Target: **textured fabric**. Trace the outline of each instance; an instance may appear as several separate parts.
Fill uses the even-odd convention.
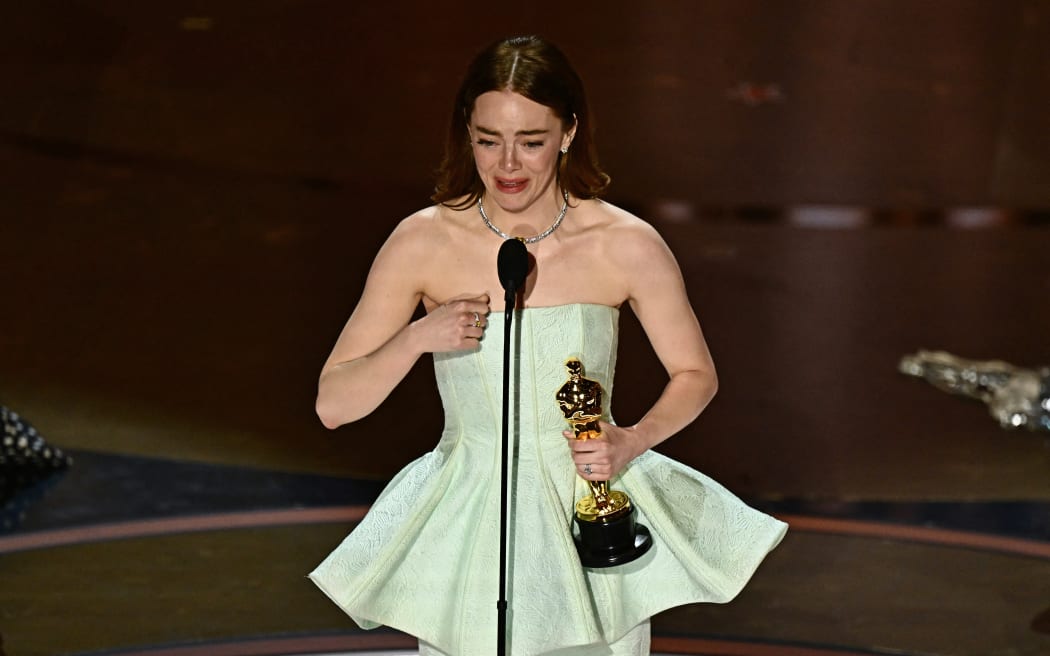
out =
[[[585,376],[604,385],[606,411],[611,401],[618,329],[618,309],[600,305],[576,304],[518,311],[512,326],[516,357],[511,366],[512,508],[509,585],[509,652],[515,656],[531,656],[569,648],[614,643],[654,614],[671,607],[694,602],[727,602],[739,592],[766,554],[782,539],[786,525],[749,507],[709,477],[651,450],[634,460],[611,484],[629,495],[638,510],[637,520],[651,529],[655,544],[640,560],[613,568],[582,569],[571,534],[574,502],[589,493],[586,482],[577,477],[562,431],[568,426],[554,400],[567,377],[564,361],[575,356],[583,362]],[[386,624],[415,636],[443,652],[457,656],[490,655],[495,650],[499,568],[500,453],[504,314],[494,312],[478,351],[435,354],[435,370],[445,413],[445,427],[436,449],[405,467],[389,484],[360,524],[309,577],[364,629]]]

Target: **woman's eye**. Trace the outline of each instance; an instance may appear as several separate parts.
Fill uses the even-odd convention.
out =
[[[530,141],[525,143],[525,146],[530,149],[534,149],[542,147],[545,143],[541,141]]]
[[[480,146],[486,147],[490,147],[496,144],[494,141],[486,139],[478,139],[476,143]]]

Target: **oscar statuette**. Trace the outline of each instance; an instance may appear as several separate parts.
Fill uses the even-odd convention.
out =
[[[635,523],[635,509],[625,492],[609,489],[609,481],[587,481],[592,494],[579,500],[575,508],[575,520],[579,533],[574,537],[582,565],[591,568],[610,567],[630,562],[644,555],[652,545],[652,537],[646,526]],[[579,359],[571,358],[565,363],[570,377],[557,393],[556,398],[559,408],[572,427],[576,439],[585,440],[601,437],[600,419],[602,415],[602,387],[598,382],[583,377],[583,366]]]

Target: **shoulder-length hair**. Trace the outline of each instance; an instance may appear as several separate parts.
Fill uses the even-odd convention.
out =
[[[561,187],[578,198],[587,199],[597,197],[608,187],[611,178],[600,169],[592,133],[592,123],[582,82],[564,54],[553,45],[536,36],[519,36],[496,42],[481,52],[470,65],[456,97],[447,133],[444,156],[439,169],[432,201],[443,204],[462,198],[461,202],[451,206],[458,210],[476,202],[485,189],[475,165],[468,127],[476,99],[488,91],[511,91],[550,108],[567,131],[576,123],[576,131],[569,152],[558,156],[558,180]]]

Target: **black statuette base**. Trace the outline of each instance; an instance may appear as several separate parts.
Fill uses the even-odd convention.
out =
[[[611,567],[632,562],[646,553],[652,545],[652,537],[647,527],[635,523],[635,510],[633,505],[626,514],[609,520],[586,521],[574,518],[580,533],[574,537],[582,566],[590,568],[602,568]]]

